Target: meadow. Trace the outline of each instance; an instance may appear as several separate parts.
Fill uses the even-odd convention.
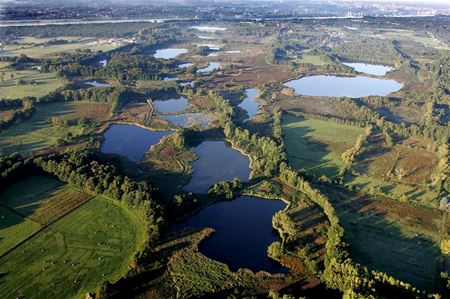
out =
[[[8,154],[13,152],[26,153],[43,149],[55,145],[60,140],[69,136],[76,137],[88,133],[87,130],[76,125],[77,119],[84,118],[91,121],[102,121],[110,118],[110,108],[108,104],[100,103],[78,102],[58,102],[54,103],[46,104],[36,106],[37,110],[30,119],[25,120],[0,133],[0,154]],[[52,123],[52,119],[58,123]],[[71,125],[72,121],[76,124]]]
[[[4,298],[19,297],[62,298],[80,298],[90,291],[95,291],[102,280],[115,281],[125,274],[134,254],[145,238],[145,232],[141,223],[130,211],[112,201],[100,197],[96,197],[50,225],[0,259],[2,266],[0,296]]]
[[[63,82],[61,78],[57,77],[56,73],[41,73],[37,71],[29,70],[17,71],[19,70],[0,70],[0,73],[4,73],[4,82],[0,84],[0,99],[16,99],[30,96],[37,97],[37,98],[43,96],[56,89],[63,86]],[[17,86],[17,80],[22,80],[26,83]],[[27,83],[31,81],[35,81],[36,85]]]
[[[316,65],[325,65],[329,64],[328,62],[324,60],[318,55],[301,55],[301,57],[298,61],[301,63],[304,63]]]
[[[355,145],[356,138],[364,132],[363,128],[356,127],[323,120],[307,119],[300,117],[289,115],[284,115],[282,123],[288,160],[290,165],[297,169],[303,168],[312,173],[319,176],[324,175],[331,177],[338,175],[340,169],[343,165],[341,158],[341,154],[347,149]]]

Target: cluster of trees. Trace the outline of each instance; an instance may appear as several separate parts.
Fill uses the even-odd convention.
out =
[[[341,174],[342,174],[347,170],[350,168],[356,157],[360,152],[365,142],[366,142],[372,131],[373,127],[369,125],[366,129],[366,132],[360,135],[357,139],[354,146],[346,150],[342,153],[341,158],[342,159],[344,164],[344,168],[341,170]]]
[[[13,112],[8,119],[0,120],[0,130],[6,129],[12,125],[29,118],[34,113],[36,109],[33,102],[31,98],[25,98],[21,100],[14,100],[10,101],[6,100],[0,100],[0,109],[6,109],[11,108],[15,110]]]
[[[159,194],[157,190],[153,185],[146,181],[135,181],[127,176],[123,176],[114,166],[97,158],[94,154],[87,151],[75,152],[60,155],[54,155],[44,158],[37,158],[32,162],[45,172],[55,176],[60,180],[78,187],[91,194],[102,195],[118,200],[130,208],[140,212],[147,224],[147,230],[150,238],[155,239],[159,237],[160,229],[164,222],[162,205],[159,202]]]
[[[14,153],[8,156],[0,157],[0,191],[5,189],[9,185],[14,182],[33,172],[34,171],[30,170],[32,167],[30,160],[24,160],[18,153]]]
[[[217,197],[224,197],[227,199],[232,199],[237,196],[241,192],[242,188],[242,182],[237,178],[232,179],[234,180],[228,181],[222,181],[213,185],[208,191],[208,193]]]
[[[444,190],[450,193],[450,168],[449,164],[450,160],[449,149],[449,144],[445,143],[440,146],[438,150],[439,158],[440,158],[438,164],[438,172],[434,177],[433,183],[434,181],[434,183],[437,187],[439,191]]]

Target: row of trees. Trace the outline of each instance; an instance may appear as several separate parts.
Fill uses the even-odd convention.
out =
[[[373,127],[369,125],[364,133],[358,136],[354,146],[344,151],[341,156],[342,159],[344,164],[344,168],[342,169],[341,174],[343,174],[346,170],[350,169],[350,168],[356,157],[360,152],[365,142],[366,142],[372,131]]]

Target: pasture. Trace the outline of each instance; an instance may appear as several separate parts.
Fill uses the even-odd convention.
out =
[[[18,44],[10,44],[3,47],[4,51],[1,53],[6,56],[19,56],[23,54],[33,58],[42,58],[54,56],[60,53],[66,52],[67,53],[72,53],[78,50],[90,50],[94,52],[101,51],[105,52],[117,48],[118,44],[116,43],[112,43],[107,40],[99,40],[93,37],[75,37],[47,38],[42,38],[27,37],[20,39]],[[50,43],[57,40],[64,41],[59,43]]]
[[[27,297],[52,298],[81,298],[87,291],[95,291],[102,280],[116,281],[126,272],[132,260],[133,255],[145,238],[145,232],[142,225],[131,212],[110,200],[96,197],[50,225],[9,253],[1,258],[2,272],[0,279],[0,298]]]
[[[79,127],[76,123],[80,117],[93,121],[101,121],[110,118],[110,107],[106,104],[100,103],[78,102],[57,102],[55,103],[45,104],[36,106],[37,110],[30,119],[25,120],[1,132],[0,133],[0,154],[8,154],[13,152],[26,153],[43,149],[55,145],[60,140],[69,136],[76,137],[88,133],[85,128]],[[52,119],[57,122],[52,124]]]
[[[318,55],[301,55],[301,58],[297,60],[299,61],[297,62],[310,64],[317,65],[324,65],[329,64],[328,62],[324,60]]]
[[[63,86],[63,82],[61,78],[57,77],[56,73],[41,73],[37,71],[29,70],[18,71],[16,70],[1,70],[0,73],[4,73],[4,81],[0,83],[0,99],[15,99],[30,96],[39,98],[60,87]],[[19,85],[16,82],[23,79],[24,83]]]
[[[304,169],[318,176],[324,175],[331,177],[338,175],[340,169],[343,165],[341,158],[341,154],[347,149],[355,145],[356,138],[364,132],[363,128],[356,127],[323,120],[307,119],[300,117],[289,115],[284,115],[282,124],[289,164],[296,169]]]

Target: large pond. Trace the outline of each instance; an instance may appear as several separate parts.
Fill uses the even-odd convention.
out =
[[[226,180],[231,180],[236,177],[245,182],[249,180],[250,171],[249,164],[249,158],[231,147],[223,141],[204,141],[198,146],[192,149],[197,154],[198,159],[192,163],[193,172],[190,182],[182,188],[188,192],[201,193],[207,193],[208,189],[214,184]]]
[[[395,69],[394,68],[387,66],[370,64],[362,63],[342,63],[352,68],[358,72],[360,72],[372,75],[378,76],[382,76],[386,75],[386,73],[391,71]]]
[[[176,126],[186,128],[191,127],[198,124],[202,128],[204,129],[208,127],[210,122],[214,120],[214,117],[210,115],[201,113],[185,113],[181,114],[170,114],[158,115],[157,117],[168,121],[172,124]]]
[[[278,239],[277,233],[272,229],[272,218],[275,213],[286,206],[282,201],[262,199],[257,197],[242,196],[232,201],[219,202],[204,209],[192,217],[180,227],[210,227],[216,230],[214,233],[200,243],[199,250],[208,257],[227,264],[233,272],[241,268],[248,268],[254,271],[266,271],[272,273],[287,273],[287,269],[267,257],[267,249],[270,244]]]
[[[246,97],[238,106],[245,110],[249,116],[243,121],[247,121],[254,117],[257,113],[259,108],[259,103],[254,98],[258,95],[258,91],[255,89],[247,89],[246,92]]]
[[[126,157],[132,161],[139,161],[149,149],[153,145],[157,144],[163,137],[172,133],[172,131],[152,131],[135,125],[121,124],[117,124],[111,126],[104,134],[105,139],[101,147],[101,151],[105,153],[119,154]]]
[[[210,62],[208,66],[204,68],[198,69],[197,72],[204,73],[209,73],[220,68],[220,63],[218,62]]]
[[[402,88],[402,84],[394,80],[365,77],[361,76],[353,77],[347,77],[327,76],[322,75],[318,76],[311,76],[289,81],[284,84],[285,86],[293,88],[297,94],[309,96],[349,97],[355,98],[369,96],[385,96]]]
[[[157,100],[153,101],[154,106],[155,105],[157,112],[165,113],[172,112],[178,112],[186,109],[190,106],[189,105],[186,98],[182,97],[179,97],[181,98],[162,100]]]
[[[167,49],[162,49],[156,50],[156,52],[153,56],[155,57],[153,58],[168,59],[172,59],[178,56],[179,55],[184,54],[188,52],[188,50],[183,48],[165,48]]]

